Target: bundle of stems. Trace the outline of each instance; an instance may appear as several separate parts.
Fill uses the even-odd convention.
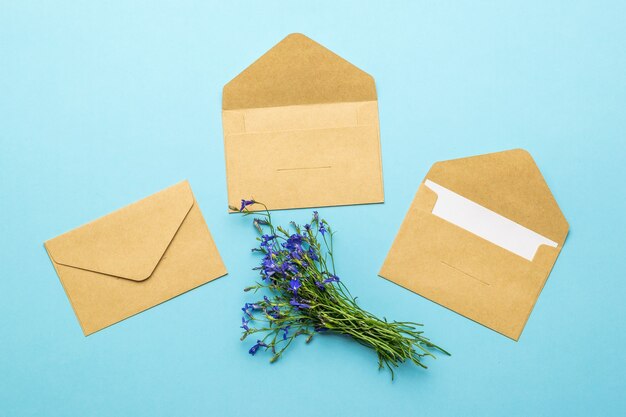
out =
[[[436,350],[449,355],[445,350],[428,340],[419,329],[423,325],[412,322],[391,322],[379,318],[360,307],[341,279],[336,275],[333,248],[333,232],[329,224],[314,211],[310,222],[301,227],[292,221],[287,229],[273,224],[270,211],[261,203],[251,200],[243,200],[240,208],[230,207],[246,215],[255,214],[253,225],[259,233],[259,247],[252,250],[262,254],[262,259],[258,268],[262,280],[244,290],[264,293],[263,298],[251,303],[246,303],[242,309],[244,313],[242,320],[243,340],[254,334],[259,336],[249,352],[254,355],[261,349],[272,351],[271,363],[277,361],[294,340],[300,336],[305,336],[308,344],[316,333],[331,332],[346,335],[377,353],[379,370],[386,367],[394,378],[394,369],[401,363],[409,361],[426,369],[423,359],[427,356],[434,357],[432,351]],[[260,204],[265,210],[254,212],[247,207]]]

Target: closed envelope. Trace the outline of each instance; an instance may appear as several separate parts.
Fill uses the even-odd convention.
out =
[[[374,81],[372,77],[327,49],[301,34],[290,34],[226,85],[223,90],[223,124],[229,206],[237,206],[241,199],[253,198],[266,204],[269,209],[279,209],[371,203],[379,203],[384,201],[377,96]]]
[[[568,232],[569,226],[530,154],[520,149],[440,162],[433,165],[419,189],[384,263],[379,275],[513,339],[518,340],[535,303],[559,254]]]
[[[44,244],[86,336],[226,274],[225,268],[188,183],[184,181],[83,226],[48,241]]]

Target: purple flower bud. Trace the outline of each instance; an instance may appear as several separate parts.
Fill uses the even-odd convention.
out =
[[[283,332],[283,340],[286,340],[289,332],[290,326],[290,325],[287,326],[281,329]]]
[[[247,206],[254,204],[255,204],[255,201],[253,200],[248,200],[242,199],[241,202],[241,206],[239,210],[240,212],[244,210]]]

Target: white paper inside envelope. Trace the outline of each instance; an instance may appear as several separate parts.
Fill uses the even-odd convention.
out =
[[[540,245],[547,245],[551,247],[558,247],[557,243],[513,221],[490,210],[430,180],[426,180],[424,185],[436,193],[438,197],[433,209],[432,214],[468,231],[496,245],[528,260],[532,261]]]

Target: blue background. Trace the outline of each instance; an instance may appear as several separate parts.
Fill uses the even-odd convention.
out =
[[[432,2],[276,2],[255,2],[66,2],[2,1],[0,8],[0,416],[229,416],[291,414],[301,416],[460,415],[555,416],[624,415],[626,411],[624,327],[626,282],[624,249],[626,104],[626,3],[620,1]],[[386,203],[321,209],[322,215],[339,231],[336,249],[340,274],[364,307],[391,319],[423,321],[427,335],[454,354],[429,361],[427,371],[404,365],[393,383],[386,372],[377,372],[375,354],[342,337],[319,337],[309,346],[299,343],[278,363],[269,366],[266,355],[248,356],[249,343],[239,343],[240,307],[248,299],[241,289],[253,281],[255,258],[249,253],[255,234],[247,219],[227,214],[221,119],[221,88],[227,82],[291,31],[305,33],[374,76],[378,87]],[[572,228],[567,242],[518,344],[376,276],[423,175],[434,161],[523,147],[533,154]],[[229,271],[229,275],[85,339],[41,242],[184,179],[189,179]],[[278,220],[307,221],[310,210],[280,212]]]

